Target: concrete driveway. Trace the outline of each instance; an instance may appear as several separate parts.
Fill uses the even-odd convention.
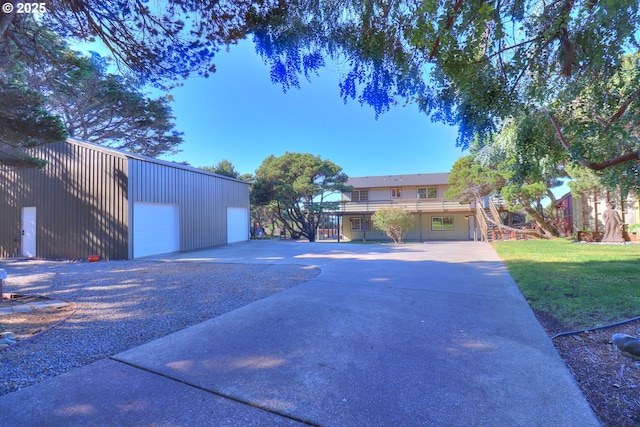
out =
[[[208,250],[153,258],[161,262],[290,263],[318,266],[322,272],[315,279],[237,310],[70,373],[0,398],[3,421],[50,424],[265,425],[380,426],[594,426],[600,424],[500,259],[488,244],[469,242],[435,242],[397,246],[273,241],[252,241]],[[24,404],[39,402],[27,415],[11,408],[18,400]]]

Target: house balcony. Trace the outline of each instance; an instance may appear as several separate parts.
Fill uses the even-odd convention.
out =
[[[387,200],[375,200],[354,202],[348,201],[340,201],[337,213],[344,215],[347,214],[354,214],[373,213],[382,208],[387,207],[393,207],[416,213],[428,212],[469,212],[475,209],[475,204],[462,204],[458,202],[454,202],[441,198],[429,199],[409,200],[405,199]]]

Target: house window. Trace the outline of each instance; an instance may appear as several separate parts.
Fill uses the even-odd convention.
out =
[[[426,199],[437,198],[437,188],[435,187],[423,187],[417,189],[417,195],[418,199]]]
[[[353,190],[351,194],[351,200],[354,201],[368,201],[369,199],[369,190]]]
[[[453,216],[443,216],[441,217],[432,217],[432,222],[431,229],[434,231],[450,231],[454,230],[454,220]]]
[[[351,224],[351,230],[369,230],[369,219],[357,218],[353,218],[350,220]]]
[[[391,198],[401,198],[401,188],[391,188]]]

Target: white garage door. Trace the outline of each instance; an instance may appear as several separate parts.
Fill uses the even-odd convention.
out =
[[[247,208],[227,207],[227,243],[231,243],[248,240],[249,236],[249,217]]]
[[[178,205],[172,204],[140,203],[134,203],[133,224],[134,229],[133,236],[133,257],[137,258],[152,255],[179,251],[179,220]]]

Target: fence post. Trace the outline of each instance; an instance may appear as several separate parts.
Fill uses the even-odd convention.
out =
[[[0,269],[0,303],[2,300],[2,290],[3,280],[7,278],[7,274],[5,270],[4,269]]]

